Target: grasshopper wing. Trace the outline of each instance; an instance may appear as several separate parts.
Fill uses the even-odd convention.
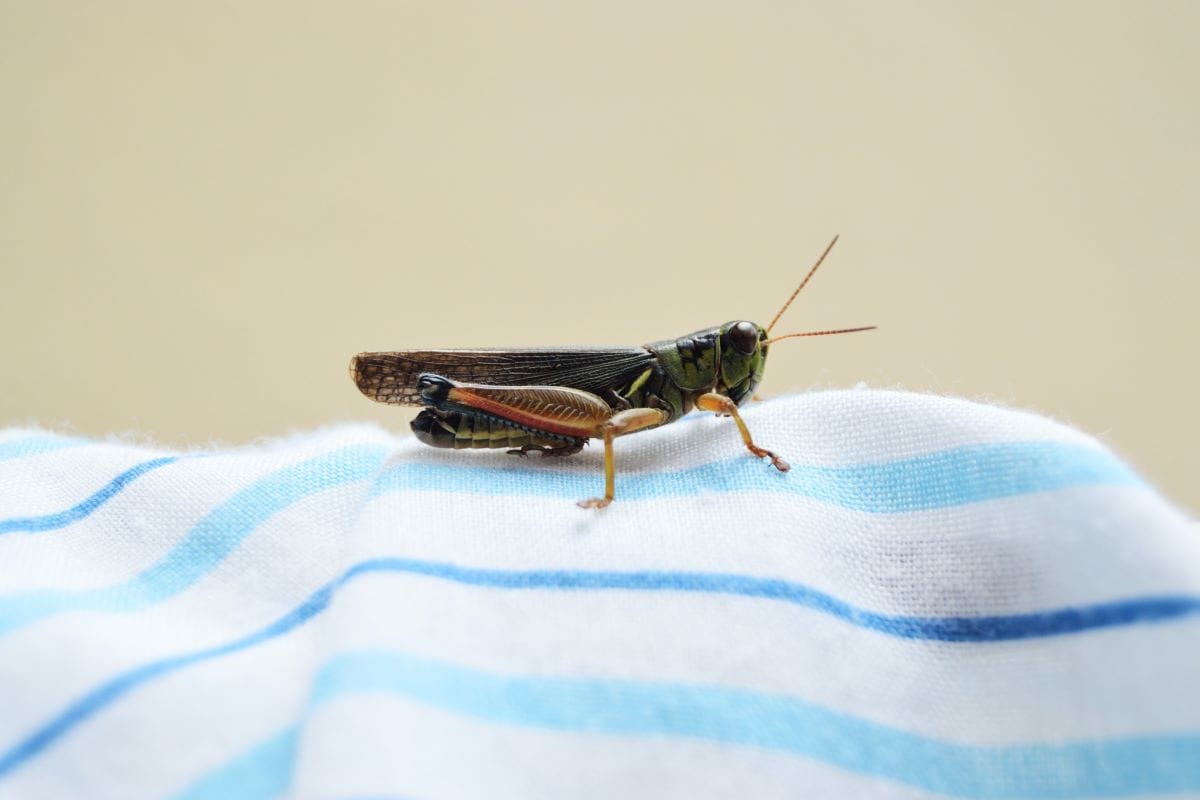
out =
[[[655,364],[655,356],[643,347],[605,348],[563,348],[543,349],[504,349],[436,350],[362,353],[353,358],[350,365],[351,376],[361,392],[372,400],[390,404],[419,406],[423,404],[416,388],[417,380],[422,373],[433,373],[459,382],[509,386],[557,386],[574,388],[604,397],[607,389],[621,390]]]

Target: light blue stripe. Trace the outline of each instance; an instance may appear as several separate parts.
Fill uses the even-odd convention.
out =
[[[495,722],[592,733],[683,736],[780,750],[818,759],[859,773],[893,779],[933,791],[968,797],[1063,797],[1200,790],[1200,734],[1107,740],[1059,745],[975,747],[945,743],[783,696],[706,686],[633,681],[527,677],[499,675],[397,653],[371,651],[344,655],[331,661],[316,680],[312,700],[318,704],[348,693],[377,692],[393,693],[457,713]]]
[[[1012,496],[1089,485],[1144,485],[1143,480],[1113,455],[1093,447],[1050,442],[1013,442],[966,446],[905,459],[841,467],[794,465],[789,473],[780,473],[747,456],[680,470],[637,474],[622,473],[618,462],[616,496],[619,501],[751,491],[800,495],[849,509],[877,513],[903,513],[942,508]],[[557,469],[551,464],[539,469],[512,465],[496,466],[486,463],[487,454],[479,454],[479,467],[412,462],[399,464],[384,471],[372,490],[372,496],[404,490],[439,490],[473,494],[551,497],[578,500],[602,491],[602,475]]]
[[[299,726],[292,726],[267,739],[220,768],[208,774],[181,793],[175,796],[173,800],[266,800],[284,795],[289,786],[299,740]]]
[[[69,611],[130,612],[163,600],[186,589],[217,565],[257,527],[276,513],[314,493],[368,478],[375,474],[389,451],[382,445],[355,445],[294,464],[263,477],[216,508],[194,526],[182,540],[158,562],[127,582],[91,590],[45,590],[0,596],[0,634],[50,616]]]
[[[955,744],[915,734],[786,696],[712,686],[661,682],[501,675],[390,651],[361,651],[344,654],[329,661],[317,677],[310,702],[313,707],[347,695],[378,693],[402,696],[436,708],[489,722],[577,733],[627,737],[670,736],[762,748],[814,759],[866,776],[896,781],[926,790],[964,798],[1062,798],[1159,794],[1200,791],[1200,733],[992,747]],[[290,776],[293,765],[275,760],[262,765]],[[241,764],[256,750],[232,763]]]
[[[16,438],[0,441],[0,461],[24,458],[61,449],[79,446],[86,443],[86,440],[71,437],[36,435]]]
[[[88,516],[120,492],[129,484],[142,475],[177,461],[178,457],[170,456],[153,459],[136,465],[124,471],[115,477],[106,485],[76,505],[63,511],[51,514],[0,520],[0,534],[16,532],[42,532],[62,528]]]

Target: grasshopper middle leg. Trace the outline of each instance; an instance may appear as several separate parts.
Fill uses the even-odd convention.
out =
[[[605,422],[600,425],[597,433],[603,437],[605,450],[605,495],[601,498],[593,498],[578,502],[579,506],[585,508],[603,508],[610,504],[614,497],[614,483],[615,471],[613,441],[615,437],[646,428],[657,426],[666,421],[668,415],[665,411],[655,408],[633,408],[618,412]]]

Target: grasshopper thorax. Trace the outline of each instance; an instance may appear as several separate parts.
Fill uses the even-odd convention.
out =
[[[738,320],[698,331],[676,339],[655,343],[649,346],[672,385],[681,393],[682,413],[691,408],[692,397],[708,392],[717,392],[727,396],[739,404],[751,395],[762,377],[766,358],[766,332],[761,326],[749,321]]]

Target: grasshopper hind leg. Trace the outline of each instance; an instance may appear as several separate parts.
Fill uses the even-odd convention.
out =
[[[585,508],[603,508],[613,501],[614,493],[614,467],[613,441],[616,437],[665,423],[670,419],[670,410],[654,407],[627,408],[616,411],[598,395],[570,387],[554,386],[506,386],[462,383],[431,373],[424,373],[417,379],[416,388],[426,409],[412,422],[413,429],[424,443],[442,447],[510,447],[521,455],[538,448],[543,454],[566,455],[579,451],[588,438],[603,438],[605,454],[605,495],[578,503]]]

